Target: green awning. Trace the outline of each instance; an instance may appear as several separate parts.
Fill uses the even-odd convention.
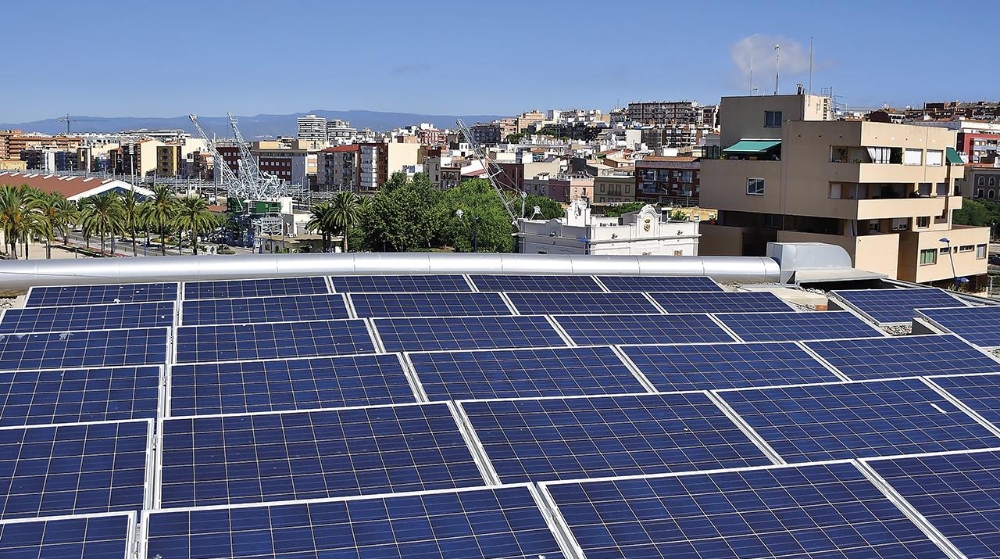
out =
[[[723,150],[723,153],[763,153],[772,148],[781,144],[781,140],[740,140],[739,142]]]
[[[954,148],[948,147],[946,151],[947,164],[961,165],[965,164],[960,155]]]

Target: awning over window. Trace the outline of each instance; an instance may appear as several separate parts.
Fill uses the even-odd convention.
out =
[[[740,140],[739,142],[723,150],[723,153],[762,153],[781,144],[781,140]]]
[[[953,147],[948,147],[946,150],[946,156],[948,164],[960,165],[964,165],[964,162],[961,157],[959,153]]]

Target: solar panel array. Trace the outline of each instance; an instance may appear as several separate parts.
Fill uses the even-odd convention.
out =
[[[956,307],[962,305],[962,301],[952,296],[946,291],[935,288],[916,288],[912,289],[880,289],[858,290],[840,290],[831,292],[831,296],[879,324],[907,324],[912,321],[915,309]]]
[[[984,348],[1000,347],[997,307],[973,307],[933,289],[871,291],[842,298],[852,311],[798,312],[767,292],[727,290],[707,277],[423,274],[238,280],[31,289],[24,309],[8,309],[0,320],[0,557],[542,557],[959,557],[995,557],[999,552],[1000,361]],[[887,312],[911,312],[947,334],[887,337],[876,326]],[[953,309],[922,308],[934,300]]]

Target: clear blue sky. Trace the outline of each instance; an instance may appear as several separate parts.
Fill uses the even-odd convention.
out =
[[[0,122],[17,123],[65,114],[100,116],[156,116],[288,113],[320,109],[361,109],[438,114],[513,114],[532,109],[587,107],[608,110],[634,100],[694,100],[713,104],[723,95],[746,94],[749,88],[749,57],[754,52],[755,83],[763,93],[774,91],[774,43],[781,44],[781,92],[791,92],[796,82],[807,82],[809,36],[815,41],[813,90],[831,86],[848,106],[915,105],[927,100],[977,100],[1000,95],[1000,65],[990,52],[997,32],[990,18],[938,2],[876,0],[828,2],[708,1],[654,0],[618,2],[519,0],[450,2],[317,0],[101,1],[28,0],[4,3],[3,35],[8,55],[0,90]]]

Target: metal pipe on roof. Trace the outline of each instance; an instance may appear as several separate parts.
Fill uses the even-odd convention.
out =
[[[33,286],[166,282],[336,275],[461,274],[660,275],[683,276],[708,276],[723,282],[779,282],[780,272],[777,261],[766,257],[742,257],[546,255],[479,253],[350,253],[346,254],[287,254],[223,256],[219,255],[57,260],[26,260],[6,261],[0,264],[0,291],[7,293],[24,291]]]

